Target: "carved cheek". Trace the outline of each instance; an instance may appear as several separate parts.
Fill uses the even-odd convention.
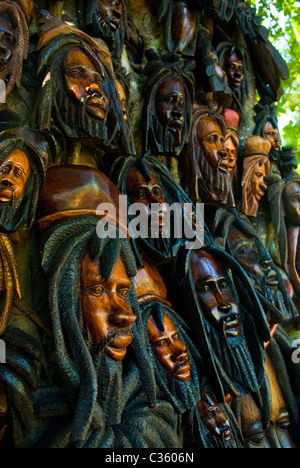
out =
[[[82,296],[82,308],[84,321],[87,328],[91,336],[92,340],[95,344],[100,344],[106,337],[108,333],[109,326],[108,319],[108,314],[107,301],[105,298],[101,298],[90,295],[84,293]]]

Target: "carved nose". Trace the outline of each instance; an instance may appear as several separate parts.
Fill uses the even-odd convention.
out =
[[[231,310],[232,308],[230,304],[226,302],[223,302],[218,305],[218,309],[221,313],[226,314],[228,314]]]
[[[4,186],[10,187],[14,185],[13,184],[11,180],[7,178],[6,178],[1,181],[1,185]]]
[[[180,354],[174,355],[172,356],[172,360],[173,362],[177,362],[181,363],[187,361],[188,359],[188,352],[180,352]]]
[[[137,317],[133,314],[119,313],[121,314],[116,313],[112,313],[109,318],[109,324],[117,328],[123,329],[128,328],[135,322],[136,318]]]

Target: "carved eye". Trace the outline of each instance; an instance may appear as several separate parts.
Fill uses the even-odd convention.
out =
[[[162,191],[159,187],[155,187],[152,192],[155,197],[162,197],[163,195]]]
[[[227,280],[223,280],[219,283],[219,287],[221,290],[225,290],[228,289],[228,285],[226,281]]]
[[[118,295],[123,298],[125,299],[128,295],[129,294],[129,290],[128,288],[124,288],[119,290],[118,291]]]
[[[98,297],[102,296],[104,294],[105,290],[105,288],[101,285],[98,285],[91,287],[86,290],[85,292],[90,295],[92,295]]]
[[[167,346],[167,341],[165,340],[161,340],[157,342],[155,346],[157,347],[155,348],[161,348],[165,346]]]
[[[0,173],[5,174],[9,174],[11,169],[10,166],[6,166],[2,168],[0,168]]]
[[[147,195],[145,191],[144,190],[140,190],[135,193],[137,194],[135,194],[137,199],[142,200],[146,199],[147,197]]]
[[[202,294],[208,294],[210,292],[210,288],[209,285],[203,285],[201,286],[200,286],[197,288],[199,293]]]
[[[23,179],[23,173],[20,169],[16,169],[14,173],[15,177],[19,179]]]

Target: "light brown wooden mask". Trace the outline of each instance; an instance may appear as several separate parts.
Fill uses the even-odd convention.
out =
[[[131,283],[127,275],[123,262],[119,259],[108,281],[106,281],[102,278],[100,268],[99,261],[93,262],[87,253],[82,260],[81,271],[82,305],[82,313],[85,326],[93,343],[104,347],[105,353],[114,360],[123,360],[126,354],[127,348],[132,341],[131,326],[135,322],[136,318],[128,304],[126,298],[129,293]]]

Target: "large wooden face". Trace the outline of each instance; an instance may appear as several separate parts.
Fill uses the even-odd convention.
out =
[[[241,325],[238,307],[225,275],[217,262],[207,253],[203,251],[197,251],[192,254],[191,259],[190,266],[193,279],[198,295],[201,308],[209,323],[216,328],[225,332],[226,336],[237,337],[240,333]]]
[[[181,137],[184,126],[185,94],[184,88],[181,82],[175,76],[174,78],[170,78],[163,82],[159,88],[157,94],[156,110],[158,119],[162,126],[168,129],[174,136],[176,148],[181,145]]]
[[[88,115],[100,121],[105,121],[109,108],[109,100],[105,93],[104,88],[105,77],[104,74],[97,71],[94,65],[84,52],[80,49],[76,47],[72,47],[66,54],[63,61],[63,65],[64,83],[66,92],[71,101],[77,105],[86,100],[86,111]]]
[[[167,315],[165,313],[164,318],[164,330],[163,332],[159,330],[151,316],[148,321],[148,330],[150,341],[158,359],[162,366],[169,375],[182,382],[187,381],[191,378],[191,366],[187,349],[183,342],[180,340],[178,331]]]
[[[218,123],[213,120],[209,118],[205,118],[201,120],[198,130],[198,135],[199,141],[205,157],[209,165],[217,171],[227,173],[229,169],[228,155],[225,147],[225,138]]]
[[[104,280],[101,275],[99,261],[93,262],[87,253],[82,260],[81,271],[82,307],[83,320],[93,343],[97,345],[104,346],[105,353],[114,360],[123,360],[126,354],[127,348],[132,341],[131,328],[136,318],[126,300],[131,284],[126,272],[123,262],[119,259],[108,281]]]
[[[98,0],[97,11],[99,19],[104,22],[108,26],[109,26],[112,32],[116,32],[119,28],[121,23],[122,9],[122,4],[121,0]]]
[[[1,34],[0,41],[0,72],[4,70],[8,63],[12,55],[15,45],[16,40],[14,28],[11,23],[9,18],[7,14],[2,14],[0,17],[0,36]]]
[[[4,203],[9,202],[13,200],[16,201],[20,199],[23,195],[27,180],[30,174],[30,168],[28,159],[26,155],[23,151],[19,150],[15,150],[4,160],[0,167],[0,202]]]
[[[279,151],[281,145],[281,141],[279,136],[278,129],[274,128],[271,122],[267,122],[264,129],[265,137],[271,144],[272,145],[272,149],[276,151]]]

